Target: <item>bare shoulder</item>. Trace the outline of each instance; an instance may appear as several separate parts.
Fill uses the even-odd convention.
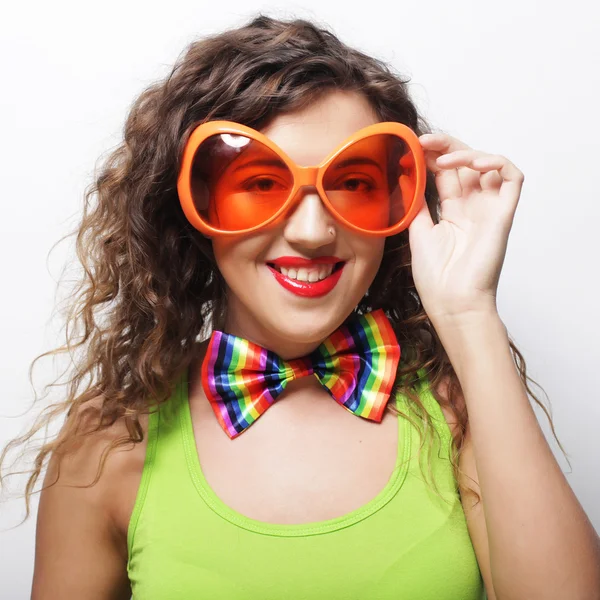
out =
[[[127,576],[127,530],[141,478],[145,458],[147,423],[147,416],[141,416],[140,420],[145,440],[137,445],[131,443],[109,450],[110,445],[129,436],[125,423],[120,419],[106,429],[89,434],[69,444],[60,456],[51,455],[41,492],[37,519],[35,561],[32,600],[60,597],[112,598],[129,598],[129,584]],[[103,468],[98,477],[101,460],[105,456]]]
[[[126,536],[129,519],[134,505],[144,465],[147,442],[148,416],[142,414],[139,418],[144,440],[136,445],[131,442],[108,451],[113,443],[130,438],[125,422],[121,419],[103,430],[87,435],[76,448],[70,448],[68,454],[62,459],[59,483],[63,485],[89,485],[96,479],[102,458],[106,455],[102,471],[96,483],[89,490],[89,494],[95,497],[96,501],[101,504],[107,515],[114,523],[120,535]]]

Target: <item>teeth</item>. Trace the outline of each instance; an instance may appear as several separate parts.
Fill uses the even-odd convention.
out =
[[[322,265],[319,270],[319,280],[320,280],[324,279],[330,275],[331,275],[333,269],[333,265]]]
[[[308,270],[304,268],[300,268],[298,271],[296,279],[299,281],[307,281],[308,279]]]
[[[316,282],[324,279],[331,275],[334,265],[321,265],[313,269],[301,268],[300,269],[281,267],[276,267],[283,275],[291,279],[308,282]]]

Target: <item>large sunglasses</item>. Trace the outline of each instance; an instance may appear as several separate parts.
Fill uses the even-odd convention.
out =
[[[315,186],[324,205],[341,224],[364,235],[391,236],[407,228],[423,204],[426,181],[426,165],[423,151],[417,135],[407,126],[396,122],[382,122],[365,127],[344,141],[317,166],[299,166],[266,135],[244,125],[227,121],[208,121],[196,127],[185,144],[177,185],[181,205],[187,218],[195,228],[209,236],[246,234],[279,222],[303,196],[297,192],[304,186]]]

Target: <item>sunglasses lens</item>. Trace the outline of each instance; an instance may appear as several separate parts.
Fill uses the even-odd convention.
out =
[[[353,143],[339,154],[328,167],[323,178],[323,187],[329,201],[340,216],[352,224],[368,231],[378,232],[398,224],[406,214],[415,198],[415,158],[406,141],[397,135],[389,134],[376,134]]]
[[[195,208],[205,222],[215,228],[227,231],[239,231],[260,225],[274,215],[283,205],[289,196],[293,186],[293,176],[289,169],[277,154],[262,143],[251,138],[239,134],[219,133],[209,137],[200,144],[193,158],[190,184]]]

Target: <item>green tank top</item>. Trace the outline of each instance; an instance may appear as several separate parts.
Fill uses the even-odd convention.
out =
[[[169,401],[150,414],[145,464],[128,531],[128,571],[134,600],[189,600],[203,598],[214,600],[282,600],[310,599],[347,600],[359,599],[480,600],[487,598],[448,456],[451,434],[442,411],[429,391],[423,369],[420,373],[419,394],[441,437],[442,448],[435,437],[431,465],[439,491],[449,502],[442,501],[424,481],[416,459],[420,436],[407,419],[399,415],[396,469],[383,490],[376,497],[358,509],[337,518],[306,524],[274,524],[248,518],[226,505],[209,486],[201,468],[194,439],[187,392],[187,373],[182,377]],[[401,411],[407,398],[398,393],[395,401]],[[427,452],[423,450],[421,460],[426,460]]]

